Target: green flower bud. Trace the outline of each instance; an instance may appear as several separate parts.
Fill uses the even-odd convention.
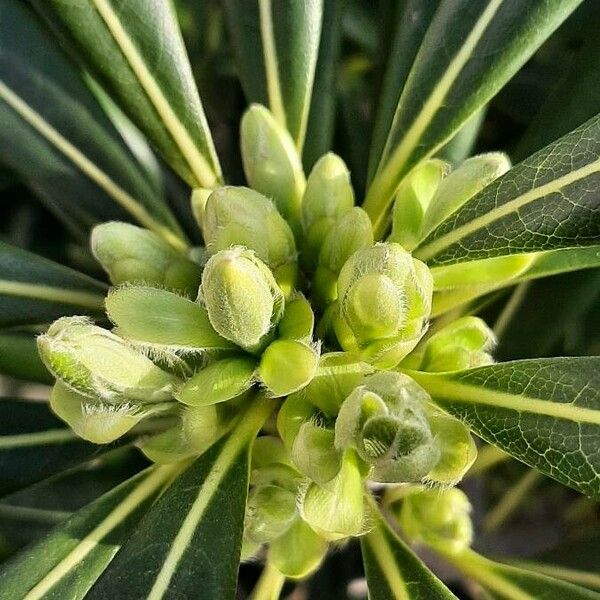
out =
[[[325,539],[332,541],[359,535],[365,531],[365,504],[363,484],[358,457],[350,450],[345,453],[339,473],[330,481],[324,484],[311,483],[306,489],[299,503],[300,514],[312,529]]]
[[[258,369],[258,375],[261,382],[267,389],[272,396],[277,397],[288,395],[301,389],[311,381],[316,371],[319,358],[319,352],[308,344],[294,340],[281,339],[273,342],[263,352]]]
[[[107,402],[116,404],[126,400],[142,403],[160,402],[171,398],[176,381],[174,377],[160,369],[153,362],[124,342],[121,338],[106,330],[96,326],[86,317],[63,317],[53,323],[45,334],[38,337],[38,348],[42,359],[49,370],[60,380],[70,388],[81,394]]]
[[[318,569],[327,551],[327,542],[310,528],[301,518],[297,518],[284,534],[270,543],[268,558],[272,565],[288,578],[297,579],[305,578]]]
[[[93,400],[88,397],[78,394],[58,381],[53,388],[50,397],[50,406],[57,416],[67,423],[79,437],[96,444],[107,444],[121,437],[152,412],[143,409],[138,405],[127,402],[116,405]]]
[[[437,372],[461,370],[494,363],[490,353],[496,342],[495,334],[480,318],[468,316],[457,320],[448,325],[428,339],[419,350],[418,355],[422,357],[416,368],[423,371]]]
[[[393,210],[392,231],[388,241],[400,243],[406,250],[412,250],[422,238],[420,233],[424,216],[442,180],[451,171],[451,166],[444,161],[437,159],[432,159],[423,162],[415,167],[403,180],[397,190]]]
[[[333,224],[344,214],[351,210],[354,205],[354,194],[350,179],[350,174],[343,160],[338,156],[332,153],[327,153],[318,160],[309,175],[302,203],[302,218],[306,241],[303,251],[309,265],[313,265],[317,258],[322,242]]]
[[[362,351],[365,358],[383,368],[393,367],[416,346],[426,329],[431,307],[433,284],[430,272],[423,263],[415,259],[399,245],[394,243],[385,243],[361,250],[352,255],[341,270],[338,281],[339,311],[334,324],[339,341],[343,348],[350,351],[358,349]]]
[[[301,203],[306,183],[302,165],[290,134],[275,119],[268,109],[258,104],[252,104],[243,116],[240,130],[242,159],[246,177],[252,188],[273,199],[279,211],[291,226],[295,233],[300,233]]]
[[[223,337],[250,352],[257,352],[264,346],[283,314],[284,304],[283,294],[277,285],[268,267],[251,252],[240,247],[235,247],[229,250],[220,251],[209,259],[203,273],[200,291],[200,297],[208,312],[208,316],[213,328]]]
[[[428,418],[431,430],[437,441],[440,451],[440,458],[436,465],[427,475],[427,480],[434,483],[452,486],[457,484],[471,467],[477,456],[477,448],[468,428],[458,420],[437,410],[430,410]]]
[[[302,424],[292,446],[291,457],[298,470],[315,482],[325,483],[331,480],[339,472],[341,465],[341,453],[337,451],[334,445],[334,430],[320,426],[315,419]]]
[[[222,359],[202,368],[183,385],[174,396],[181,402],[190,406],[197,406],[214,404],[226,401],[241,395],[252,386],[257,365],[256,361],[250,357],[244,356],[237,356]]]
[[[350,447],[356,449],[360,457],[373,468],[369,477],[376,482],[418,482],[428,475],[440,459],[439,445],[432,431],[428,420],[425,403],[429,398],[425,391],[407,376],[394,372],[381,372],[366,378],[362,385],[355,389],[342,404],[335,424],[335,444],[338,449]]]
[[[290,339],[308,343],[312,340],[314,325],[314,314],[310,304],[303,295],[299,294],[291,298],[286,302],[284,314],[278,326],[278,338]]]
[[[210,254],[236,246],[243,246],[255,252],[256,256],[270,268],[278,282],[289,289],[293,288],[296,271],[296,248],[293,234],[289,226],[277,210],[273,202],[261,194],[248,188],[228,186],[216,189],[210,196],[206,204],[202,229],[206,245]],[[292,281],[285,281],[291,275]]]
[[[203,228],[204,218],[207,201],[213,190],[204,188],[197,188],[193,190],[190,198],[192,214],[201,230]]]
[[[265,485],[252,488],[248,498],[245,522],[245,536],[250,540],[257,543],[268,543],[283,534],[292,524],[297,517],[296,506],[296,494],[287,489],[274,485]]]
[[[337,299],[337,282],[339,274],[347,260],[359,250],[371,247],[373,243],[373,234],[371,222],[367,214],[360,207],[355,207],[340,217],[331,228],[324,241],[319,254],[317,269],[313,281],[313,293],[317,302],[323,307]]]
[[[473,531],[470,516],[471,507],[467,496],[460,490],[455,487],[445,489],[424,489],[416,490],[404,498],[400,509],[399,522],[406,535],[413,540],[427,545],[442,547],[447,551],[457,553],[469,547],[472,541]]]
[[[289,396],[283,403],[277,417],[277,426],[278,432],[286,448],[291,451],[294,442],[302,425],[312,419],[315,414],[315,408],[305,397],[303,393],[297,393]]]
[[[440,184],[425,213],[421,229],[421,239],[424,239],[434,229],[468,201],[472,197],[497,178],[507,172],[511,166],[509,157],[502,153],[489,153],[472,157],[466,160],[454,171],[447,176]]]
[[[255,439],[252,449],[251,469],[254,471],[277,463],[286,464],[290,463],[289,457],[285,447],[281,439],[275,436],[264,435]]]
[[[161,286],[180,291],[192,296],[196,295],[200,279],[200,267],[177,251],[154,232],[127,223],[117,222],[110,222],[97,225],[91,232],[91,251],[108,274],[112,283],[116,285],[128,282],[142,282],[152,285]]]

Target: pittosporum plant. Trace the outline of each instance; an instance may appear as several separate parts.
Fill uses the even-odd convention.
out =
[[[285,581],[301,582],[354,539],[360,543],[370,599],[443,599],[456,597],[407,546],[426,547],[484,590],[480,598],[599,598],[597,578],[572,571],[555,573],[578,584],[485,558],[472,549],[474,530],[464,477],[509,456],[591,498],[600,498],[600,359],[581,357],[495,362],[496,337],[517,309],[528,281],[600,265],[600,116],[591,118],[516,165],[502,151],[470,155],[487,104],[582,0],[407,0],[387,8],[397,21],[380,31],[386,61],[370,138],[332,141],[336,89],[348,120],[348,99],[355,91],[361,56],[341,45],[344,2],[337,0],[232,0],[210,5],[210,30],[220,32],[224,17],[229,41],[214,38],[205,52],[232,52],[249,105],[238,126],[244,181],[236,173],[234,149],[224,151],[232,175],[222,173],[170,0],[2,0],[0,7],[0,158],[67,227],[79,250],[63,256],[93,278],[5,242],[0,243],[0,331],[3,373],[52,385],[44,403],[4,399],[0,405],[0,486],[4,494],[49,478],[51,487],[66,478],[75,488],[86,472],[123,460],[133,445],[146,457],[140,471],[95,499],[4,565],[0,575],[1,599],[235,598],[239,562],[265,565],[251,598],[278,599]],[[369,143],[365,183],[355,184],[346,160]],[[494,331],[482,319],[504,305]],[[221,92],[203,80],[214,102]],[[339,88],[334,74],[342,60]]]

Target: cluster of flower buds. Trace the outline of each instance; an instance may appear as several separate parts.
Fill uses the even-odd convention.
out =
[[[152,232],[128,224],[112,222],[97,226],[92,233],[92,250],[113,284],[104,303],[112,332],[82,317],[59,318],[38,341],[40,354],[57,381],[51,396],[51,407],[81,438],[104,444],[132,431],[145,455],[159,464],[198,455],[235,427],[244,407],[262,393],[281,400],[275,422],[254,444],[243,553],[248,558],[267,549],[270,563],[288,577],[303,577],[319,566],[329,543],[364,533],[369,527],[367,494],[371,485],[398,483],[416,491],[405,498],[399,519],[409,535],[422,540],[470,538],[462,495],[449,487],[459,481],[475,459],[476,449],[467,427],[438,408],[410,375],[418,371],[453,371],[489,364],[495,336],[479,318],[463,317],[445,326],[429,325],[436,280],[426,265],[410,253],[434,228],[509,164],[503,154],[474,157],[452,172],[449,165],[437,159],[423,162],[399,185],[389,240],[376,243],[367,213],[355,206],[350,174],[342,159],[330,153],[320,158],[306,177],[292,138],[265,107],[254,105],[246,112],[241,125],[242,159],[250,188],[230,186],[193,190],[191,206],[206,243],[202,249],[177,250]],[[445,504],[432,495],[442,489]],[[434,493],[420,487],[437,486]]]

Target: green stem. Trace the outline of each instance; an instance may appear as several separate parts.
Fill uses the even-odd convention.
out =
[[[102,312],[104,305],[104,297],[97,293],[78,290],[59,288],[47,285],[7,280],[0,280],[0,294],[4,295],[21,297],[44,301],[70,305]]]
[[[453,553],[442,547],[437,547],[432,548],[441,555],[461,573],[479,583],[488,590],[509,600],[535,600],[532,596],[494,571],[495,563],[468,548],[457,553]]]
[[[600,574],[588,572],[552,564],[544,564],[533,561],[514,560],[509,562],[516,567],[536,572],[551,577],[556,578],[586,587],[589,587],[600,590]]]
[[[502,450],[492,445],[486,445],[479,450],[477,458],[466,475],[468,478],[482,473],[507,460],[511,459],[511,456]]]
[[[270,562],[267,562],[255,587],[251,595],[249,600],[278,600],[285,582],[285,576],[278,571]]]

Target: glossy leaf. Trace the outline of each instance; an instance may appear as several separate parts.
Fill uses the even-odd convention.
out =
[[[421,44],[397,107],[395,117],[386,142],[379,168],[371,184],[364,207],[375,222],[376,229],[381,235],[385,227],[387,212],[394,190],[402,177],[419,161],[437,152],[469,118],[499,91],[541,44],[576,7],[582,0],[559,0],[550,3],[543,0],[461,0],[442,4],[436,13]]]
[[[600,429],[600,358],[591,357],[515,361],[476,368],[470,370],[435,374],[411,371],[411,376],[430,393],[436,403],[454,416],[464,421],[476,434],[520,460],[564,484],[595,498],[600,498],[600,457],[597,446]]]
[[[18,0],[4,0],[0,7],[0,159],[37,193],[47,206],[79,236],[95,222],[129,216],[159,233],[176,245],[182,243],[179,230],[163,200],[145,179],[145,173],[137,163],[92,93],[82,80],[80,73],[60,49],[55,38],[46,30],[26,4]]]
[[[257,2],[248,2],[244,0],[226,0],[229,27],[236,55],[241,81],[249,101],[267,104],[279,122],[287,127],[299,151],[303,149],[318,54],[324,0],[261,0]]]
[[[43,324],[53,320],[60,316],[74,314],[97,314],[102,312],[103,298],[106,289],[104,285],[85,275],[21,249],[0,241],[0,326],[16,326],[26,324]]]
[[[152,600],[192,597],[200,595],[207,600],[233,600],[235,594],[248,483],[249,449],[252,439],[274,404],[255,398],[252,407],[231,434],[213,446],[178,477],[147,514],[86,598],[90,600],[141,598]]]
[[[47,403],[0,399],[0,495],[6,494],[81,464],[93,458],[97,458],[116,447],[115,445],[98,446],[81,440],[61,421],[52,414]]]
[[[7,330],[9,331],[0,331],[0,374],[26,381],[48,384],[52,384],[54,380],[40,359],[37,347],[35,335],[25,332]]]
[[[121,0],[85,0],[75,3],[62,0],[35,0],[36,6],[43,12],[58,20],[75,44],[81,49],[84,59],[107,87],[124,110],[161,152],[169,164],[193,187],[212,187],[219,183],[221,176],[218,161],[172,5],[164,0],[137,0],[125,2]]]
[[[447,265],[500,256],[594,245],[600,242],[600,221],[597,217],[600,212],[600,194],[597,187],[600,181],[600,114],[518,165],[488,186],[459,209],[434,230],[416,251],[415,255],[431,265]]]
[[[110,562],[126,538],[173,472],[173,467],[159,467],[137,475],[112,490],[82,509],[58,526],[39,542],[23,551],[6,564],[0,573],[0,596],[15,598],[70,600],[83,599],[92,585]]]
[[[398,538],[383,521],[379,519],[374,528],[368,535],[361,537],[361,546],[369,591],[369,599],[374,600],[448,600],[457,598],[412,552],[405,543]]]

